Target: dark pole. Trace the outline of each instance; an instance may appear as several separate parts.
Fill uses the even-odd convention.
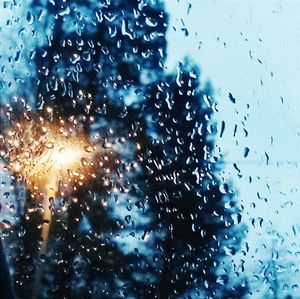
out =
[[[0,240],[0,298],[3,299],[14,299],[14,298],[11,281],[9,270],[5,255],[4,249],[3,247],[1,237]]]

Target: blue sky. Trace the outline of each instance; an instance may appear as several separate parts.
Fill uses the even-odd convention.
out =
[[[215,116],[218,122],[225,121],[225,131],[223,137],[216,140],[226,162],[224,177],[232,181],[237,191],[237,196],[244,209],[243,219],[249,229],[247,242],[250,248],[246,258],[247,273],[259,273],[270,259],[272,247],[280,252],[277,263],[285,268],[279,276],[282,281],[286,277],[289,281],[285,295],[289,292],[299,296],[299,289],[291,286],[299,279],[289,267],[293,262],[298,270],[300,263],[298,255],[299,245],[300,219],[299,215],[300,205],[299,193],[300,183],[299,158],[300,139],[299,104],[300,62],[300,1],[204,1],[166,0],[167,10],[170,14],[170,25],[168,33],[168,55],[167,68],[172,71],[177,62],[189,55],[201,68],[203,82],[210,79],[214,88],[219,111]],[[253,277],[252,283],[258,299],[266,290],[260,286],[263,276],[259,275],[258,283]],[[236,99],[236,104],[232,103],[228,97],[229,91]],[[243,157],[245,146],[250,149],[247,159]],[[240,170],[240,174],[233,167],[234,161]],[[261,266],[258,262],[259,258],[265,262]],[[235,124],[238,132],[233,136]],[[186,28],[188,32],[187,37],[182,28]],[[253,180],[249,184],[249,176]],[[248,132],[247,138],[244,129]]]

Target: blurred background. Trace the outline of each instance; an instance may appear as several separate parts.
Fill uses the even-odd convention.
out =
[[[298,168],[299,129],[297,107],[297,88],[300,77],[298,12],[300,7],[299,1],[187,1],[181,0],[79,1],[22,1],[14,0],[1,3],[0,37],[1,169],[1,205],[2,237],[11,272],[16,298],[296,298],[300,296],[299,277]],[[100,157],[95,158],[95,177],[71,192],[56,191],[51,205],[52,221],[46,224],[43,217],[42,195],[30,188],[25,174],[22,180],[11,166],[12,154],[17,152],[19,157],[25,154],[24,147],[10,141],[10,131],[14,131],[18,122],[22,124],[19,134],[29,150],[28,158],[34,156],[34,128],[46,117],[49,106],[53,111],[54,119],[71,123],[75,132],[80,130],[100,152]],[[42,232],[45,225],[50,228],[47,252],[41,252],[44,240]],[[67,174],[59,182],[63,185],[69,178]]]

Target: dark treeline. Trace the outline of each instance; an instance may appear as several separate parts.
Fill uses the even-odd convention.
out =
[[[81,120],[85,130],[91,137],[96,136],[103,147],[111,149],[110,164],[111,172],[103,174],[97,183],[85,186],[69,197],[56,199],[50,231],[49,247],[46,256],[39,256],[41,215],[28,191],[25,205],[20,204],[18,220],[15,225],[15,235],[11,257],[14,270],[14,289],[19,298],[30,298],[38,292],[38,298],[197,298],[243,298],[248,292],[247,283],[241,270],[231,265],[246,228],[240,223],[241,213],[230,186],[219,179],[220,167],[218,163],[219,157],[214,154],[214,138],[216,125],[213,119],[213,108],[215,104],[211,84],[200,85],[200,70],[187,59],[178,65],[174,74],[165,71],[168,17],[162,1],[114,0],[89,1],[71,0],[39,1],[33,0],[28,10],[36,33],[28,43],[30,48],[32,75],[27,83],[35,97],[31,105],[42,114],[45,107],[52,106],[56,114],[65,118],[73,116]],[[34,276],[38,267],[43,267],[41,285],[36,286]]]

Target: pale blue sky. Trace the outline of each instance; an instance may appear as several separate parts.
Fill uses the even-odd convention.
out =
[[[300,172],[297,164],[290,164],[284,161],[300,161],[299,153],[300,145],[299,99],[300,70],[300,1],[204,1],[166,0],[167,9],[170,13],[170,25],[168,33],[168,57],[167,68],[172,71],[177,61],[188,55],[202,68],[202,80],[212,80],[219,109],[216,118],[219,122],[224,120],[226,125],[223,138],[216,140],[227,162],[225,177],[230,179],[238,190],[238,199],[245,209],[243,219],[249,228],[248,241],[250,248],[246,258],[246,273],[259,276],[258,282],[252,279],[253,291],[257,292],[257,299],[267,292],[261,286],[262,277],[259,273],[267,264],[258,265],[258,260],[270,260],[272,239],[277,239],[275,249],[281,250],[278,264],[285,266],[279,277],[288,279],[288,289],[284,294],[300,295],[298,287],[291,288],[300,278],[286,265],[294,262],[298,270],[300,266],[299,251],[300,205],[299,191],[300,185]],[[284,238],[284,242],[279,246],[280,238],[266,232],[276,230]],[[243,159],[244,147],[250,148],[249,156]],[[241,179],[231,163],[236,162],[240,170]],[[228,97],[229,91],[236,99],[236,104],[231,103]],[[237,123],[238,129],[235,138],[232,134]],[[269,165],[266,165],[266,152],[270,159]],[[186,37],[182,28],[186,28],[189,33]],[[248,137],[245,137],[244,129],[248,131]],[[258,224],[263,218],[262,227]],[[249,175],[253,180],[249,184]],[[278,166],[275,161],[282,161]]]

